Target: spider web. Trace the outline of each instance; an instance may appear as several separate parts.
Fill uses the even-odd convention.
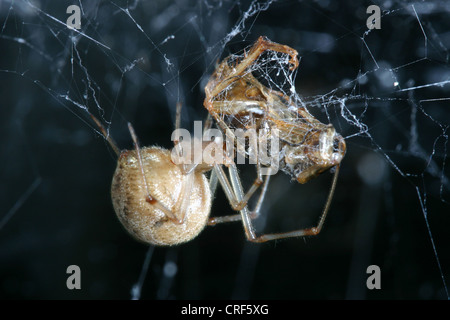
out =
[[[0,238],[0,296],[7,298],[143,298],[152,299],[253,298],[300,299],[304,298],[395,299],[448,299],[449,259],[449,167],[448,154],[450,62],[449,5],[444,1],[378,1],[372,2],[204,1],[22,1],[0,1],[0,72],[2,147]],[[203,108],[204,88],[218,60],[248,48],[261,35],[299,51],[300,67],[289,72],[285,55],[267,53],[253,71],[261,82],[288,95],[322,122],[331,123],[347,142],[347,153],[343,161],[335,197],[322,233],[316,238],[286,240],[260,245],[247,243],[240,223],[207,228],[198,238],[183,246],[170,248],[150,248],[131,239],[114,216],[109,191],[116,158],[90,118],[88,111],[98,117],[122,149],[133,147],[126,123],[132,122],[142,145],[159,145],[170,149],[176,102],[182,102],[182,127],[192,129],[194,120],[204,120],[208,112]],[[257,226],[259,232],[285,231],[314,225],[324,204],[332,176],[326,173],[305,185],[292,183],[282,172],[272,179]],[[82,273],[82,290],[66,289],[66,268],[73,264],[79,265]],[[373,3],[381,7],[381,29],[368,30],[366,8]],[[381,290],[367,290],[367,266],[381,266]],[[68,5],[81,7],[81,30],[67,29]],[[231,214],[231,209],[219,190],[213,205],[212,215]],[[254,179],[254,168],[242,168],[243,181]]]

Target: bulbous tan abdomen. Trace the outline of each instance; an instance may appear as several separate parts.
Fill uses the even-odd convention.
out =
[[[184,219],[182,223],[177,223],[169,219],[165,213],[147,201],[147,192],[137,156],[136,151],[123,151],[120,155],[115,173],[113,177],[111,190],[113,205],[118,218],[129,233],[139,240],[154,245],[174,245],[189,241],[198,235],[206,225],[211,207],[211,194],[207,178],[200,172],[192,172],[190,179],[184,175],[179,167],[171,162],[170,151],[157,147],[150,147],[140,149],[149,194],[181,219],[183,212],[180,212],[182,198],[182,194],[186,194],[189,198],[184,214]],[[190,188],[190,191],[183,193],[184,188]]]

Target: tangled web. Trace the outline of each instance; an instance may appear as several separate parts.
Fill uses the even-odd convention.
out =
[[[340,3],[322,0],[312,2],[262,1],[71,1],[21,0],[0,2],[0,74],[2,146],[2,168],[0,230],[0,296],[36,298],[295,298],[379,298],[448,299],[449,261],[449,193],[448,135],[449,127],[450,44],[449,5],[444,1],[385,1]],[[261,35],[299,51],[300,68],[290,71],[286,55],[268,52],[249,70],[267,87],[280,91],[323,123],[331,123],[347,142],[347,153],[343,161],[335,197],[322,233],[316,238],[286,240],[264,245],[247,244],[239,223],[205,229],[198,239],[178,248],[148,248],[130,238],[115,219],[108,190],[116,161],[88,114],[98,117],[122,149],[133,147],[126,124],[132,122],[143,145],[157,144],[170,149],[176,102],[182,102],[182,126],[191,130],[193,121],[206,119],[207,111],[203,108],[204,88],[218,61],[231,54],[237,58]],[[312,225],[321,211],[331,178],[326,174],[300,187],[280,172],[271,182],[258,226],[260,232],[287,231]],[[82,290],[68,290],[65,285],[68,265],[79,265],[82,273]],[[366,267],[378,264],[382,272],[382,290],[366,289]],[[381,8],[381,29],[368,29],[366,8],[373,3]],[[67,28],[67,6],[76,4],[81,10],[81,30]],[[219,190],[214,203],[212,215],[230,214],[231,210]]]

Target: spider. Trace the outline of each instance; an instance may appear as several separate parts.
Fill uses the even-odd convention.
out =
[[[286,55],[291,71],[295,70],[298,66],[297,51],[285,45],[281,45],[261,36],[249,50],[242,57],[230,56],[224,59],[216,68],[205,88],[205,95],[204,106],[220,128],[234,142],[236,138],[231,129],[242,128],[259,130],[276,129],[279,133],[280,147],[278,151],[280,168],[301,184],[305,183],[331,168],[336,168],[329,194],[324,208],[316,227],[288,232],[257,236],[254,232],[251,221],[245,211],[241,211],[242,220],[249,240],[259,242],[283,238],[316,235],[321,231],[334,194],[341,161],[345,155],[346,147],[344,139],[337,133],[331,124],[325,125],[312,116],[304,107],[297,106],[290,97],[281,92],[268,88],[259,82],[252,74],[252,69],[258,69],[258,60],[263,53],[267,51],[277,52]],[[246,204],[263,182],[261,171],[261,167],[269,165],[264,158],[253,154],[256,159],[257,177],[247,192],[243,195],[241,190],[234,191],[241,194],[240,198],[242,204]],[[238,215],[214,218],[209,224],[237,220]],[[265,190],[260,197],[259,203],[264,196]],[[270,175],[266,175],[266,185]]]
[[[219,181],[233,209],[240,210],[248,216],[248,209],[240,205],[240,196],[233,193],[236,188],[241,188],[239,180],[232,179],[231,183],[222,167],[222,163],[210,162],[204,162],[192,164],[179,153],[184,150],[177,147],[184,144],[176,139],[174,148],[169,150],[155,146],[141,148],[136,134],[132,125],[128,122],[128,128],[134,144],[134,150],[120,150],[115,142],[101,123],[94,115],[90,114],[103,136],[118,156],[117,166],[112,180],[111,195],[114,209],[119,220],[126,230],[137,240],[149,244],[160,246],[177,245],[191,240],[197,236],[208,223],[211,207],[212,195]],[[202,142],[202,152],[213,144],[217,147],[213,150],[223,150],[223,144],[220,140],[216,139],[208,143]],[[230,176],[238,177],[236,165],[231,161],[229,165]],[[179,128],[180,107],[177,107],[177,115],[176,128]],[[204,174],[212,170],[209,181]],[[207,120],[205,128],[211,125]],[[221,157],[226,158],[225,153]]]
[[[220,64],[205,88],[206,96],[204,105],[210,113],[203,129],[212,128],[211,115],[228,137],[234,137],[229,127],[220,115],[240,116],[248,118],[248,122],[242,123],[240,127],[250,126],[255,127],[269,126],[279,130],[282,149],[282,169],[295,175],[300,183],[304,183],[331,167],[336,167],[331,189],[323,212],[317,227],[281,233],[256,235],[251,220],[257,217],[267,190],[270,174],[262,181],[261,165],[268,165],[258,157],[257,168],[258,176],[248,192],[244,192],[235,162],[227,160],[228,176],[224,171],[222,162],[199,162],[192,164],[185,160],[192,160],[183,153],[183,143],[176,138],[172,151],[158,147],[140,147],[136,133],[129,122],[128,126],[134,145],[134,150],[120,150],[97,118],[91,116],[104,137],[118,156],[117,166],[112,181],[111,192],[114,209],[120,221],[127,231],[138,240],[149,244],[166,246],[184,243],[196,237],[206,225],[242,220],[247,240],[254,242],[262,242],[283,238],[315,235],[320,232],[331,202],[337,179],[339,164],[345,152],[345,143],[331,125],[324,125],[301,108],[297,108],[299,117],[312,128],[306,129],[307,125],[284,117],[289,106],[287,98],[280,93],[266,88],[248,73],[243,73],[264,50],[273,50],[289,54],[294,68],[298,65],[295,50],[260,38],[243,60],[232,68],[228,64],[227,58]],[[209,218],[212,197],[219,182],[232,208],[241,214]],[[202,152],[213,146],[216,152],[224,149],[224,143],[219,138],[207,143],[202,140]],[[254,210],[250,211],[247,205],[248,199],[263,185]],[[179,129],[181,105],[178,105],[175,128]],[[181,158],[181,162],[174,162],[174,154]],[[211,170],[209,181],[204,174]],[[224,152],[219,158],[229,158]]]

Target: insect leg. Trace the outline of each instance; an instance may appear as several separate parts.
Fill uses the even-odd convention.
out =
[[[241,61],[237,65],[233,67],[232,71],[225,75],[218,83],[214,82],[208,83],[205,89],[207,97],[214,97],[224,90],[242,74],[256,61],[261,54],[268,50],[276,52],[284,53],[290,56],[289,62],[291,65],[290,70],[294,70],[298,67],[299,63],[297,56],[298,55],[297,51],[285,45],[282,45],[271,41],[266,38],[261,36]]]
[[[335,189],[337,181],[339,170],[339,165],[337,165],[334,175],[331,188],[324,208],[322,214],[316,227],[296,230],[289,232],[280,233],[264,234],[259,236],[249,237],[247,236],[248,240],[254,242],[264,242],[272,240],[288,238],[292,237],[296,237],[311,236],[319,234],[322,228],[331,204]],[[244,222],[244,227],[246,230],[246,234],[250,234],[247,231],[248,226]],[[248,218],[248,221],[251,225],[251,222]],[[250,226],[250,227],[252,231],[253,226]]]

